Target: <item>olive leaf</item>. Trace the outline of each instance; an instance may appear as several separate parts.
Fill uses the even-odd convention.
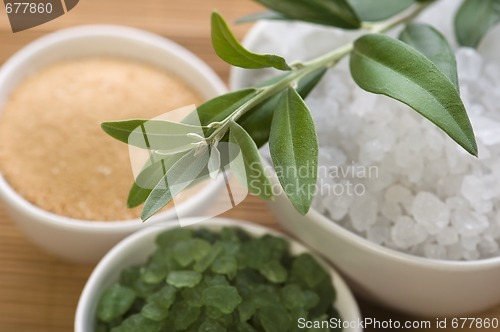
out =
[[[416,2],[414,0],[346,0],[351,6],[357,14],[362,21],[380,21],[393,16],[406,9]]]
[[[240,24],[258,21],[259,20],[287,20],[287,17],[281,14],[277,13],[273,11],[262,11],[264,12],[259,12],[248,15],[247,15],[236,20],[236,24]]]
[[[138,185],[134,182],[129,192],[127,200],[127,207],[130,208],[134,208],[139,206],[144,203],[147,198],[150,194],[152,190],[153,189],[150,189],[144,188]]]
[[[237,109],[257,94],[257,90],[253,88],[246,89],[233,92],[222,95],[208,101],[197,107],[197,109],[186,117],[182,122],[186,124],[208,126],[210,123],[222,121],[233,113]]]
[[[198,126],[168,121],[158,120],[149,120],[136,119],[131,120],[108,122],[101,123],[101,128],[109,135],[114,138],[125,143],[144,149],[165,150],[165,154],[169,152],[174,153],[188,150],[192,148],[193,139],[188,135],[193,133],[199,135],[203,135],[203,128]]]
[[[151,192],[145,201],[141,216],[142,220],[144,221],[148,219],[166,205],[178,194],[194,183],[195,180],[201,175],[203,170],[207,167],[209,156],[208,147],[202,153],[198,153],[195,150],[191,151],[182,157],[167,170],[166,173]]]
[[[134,120],[119,121],[105,122],[101,123],[102,130],[112,137],[120,141],[128,144],[130,134],[136,130],[149,120],[136,119]]]
[[[241,118],[238,122],[250,135],[257,145],[259,147],[260,147],[267,143],[269,139],[271,124],[275,110],[281,96],[278,94],[265,102],[257,106],[250,112]],[[320,69],[306,76],[300,80],[296,89],[304,100],[314,88],[321,80],[326,72],[326,69]],[[262,83],[263,86],[270,82],[268,81]]]
[[[472,127],[467,114],[456,87],[452,83],[431,60],[410,46],[396,39],[380,34],[370,34],[356,40],[350,61],[350,65],[352,77],[360,87],[372,93],[383,94],[400,101],[408,105],[435,124],[472,155],[477,156],[477,147]]]
[[[318,155],[318,142],[313,120],[309,110],[303,100],[295,89],[290,88],[283,92],[274,115],[272,122],[269,140],[269,145],[274,166],[280,182],[291,202],[300,214],[306,214],[309,210],[314,194],[317,177]]]
[[[227,24],[221,16],[221,15],[216,12],[212,13],[212,30],[211,34],[213,47],[218,56],[226,62],[234,66],[250,69],[268,68],[271,67],[281,70],[289,70],[291,69],[286,62],[286,60],[279,56],[267,54],[256,54],[247,50],[239,43],[230,30]]]
[[[338,27],[345,29],[357,29],[361,26],[361,22],[352,8],[346,0],[255,0],[272,10],[279,13],[292,20],[299,20],[319,24]]]
[[[442,73],[446,75],[459,91],[459,86],[455,53],[444,36],[434,28],[425,24],[413,23],[406,26],[406,27],[400,34],[399,39],[419,51],[435,64],[440,69]]]
[[[217,144],[213,144],[210,148],[210,155],[208,163],[208,170],[209,174],[212,179],[216,179],[221,167],[221,154],[218,148],[217,149]]]
[[[154,156],[154,159],[146,164],[136,178],[129,192],[127,203],[128,208],[134,208],[144,203],[147,198],[150,194],[152,190],[163,178],[166,174],[166,171],[169,169],[188,152],[165,156]]]
[[[261,160],[257,146],[250,136],[239,124],[232,122],[230,128],[229,142],[233,144],[229,147],[238,149],[237,153],[241,152],[243,163],[242,165],[238,164],[238,158],[234,158],[231,164],[231,169],[239,181],[252,193],[263,199],[268,200],[272,198],[272,189],[271,184],[265,173]]]
[[[465,0],[456,14],[454,23],[456,36],[459,43],[462,46],[477,47],[484,35],[494,26],[500,22],[500,0],[483,0],[479,1],[475,0]]]

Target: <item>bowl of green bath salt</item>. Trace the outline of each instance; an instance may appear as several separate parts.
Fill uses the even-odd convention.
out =
[[[355,300],[342,278],[328,264],[297,242],[269,229],[240,221],[223,219],[212,220],[182,228],[172,225],[152,226],[130,236],[114,247],[101,261],[94,270],[81,295],[75,318],[75,332],[161,332],[165,331],[220,332],[352,331],[362,331],[354,322],[359,322],[360,314]]]

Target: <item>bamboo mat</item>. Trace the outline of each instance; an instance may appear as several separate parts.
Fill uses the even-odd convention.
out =
[[[0,206],[0,332],[62,332],[72,331],[73,318],[79,295],[93,267],[70,264],[46,254],[33,245],[15,228],[6,215],[4,209]],[[208,63],[222,78],[227,79],[229,67],[216,57],[210,45],[209,17],[212,10],[217,8],[230,22],[239,17],[258,10],[258,6],[249,0],[147,0],[135,1],[113,0],[81,0],[78,6],[66,15],[44,25],[16,34],[11,33],[4,9],[0,9],[0,64],[27,43],[49,32],[66,27],[84,24],[120,24],[144,29],[158,33],[175,41],[192,51]],[[248,220],[276,228],[278,227],[274,218],[268,211],[264,203],[250,196],[246,201],[232,211],[228,212],[223,216]],[[360,301],[364,317],[372,317],[380,320],[397,319],[402,321],[412,319],[379,307]],[[500,318],[500,305],[478,316]],[[235,28],[238,37],[242,38],[250,26],[246,25]],[[453,331],[440,328],[438,331]]]

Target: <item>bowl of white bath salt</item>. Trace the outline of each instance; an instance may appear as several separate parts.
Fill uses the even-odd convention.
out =
[[[283,193],[268,204],[284,227],[304,242],[321,253],[337,266],[359,295],[390,308],[410,314],[435,317],[468,314],[481,311],[500,303],[500,142],[500,59],[494,56],[500,47],[500,29],[495,29],[487,36],[478,50],[455,47],[461,94],[475,132],[479,150],[479,158],[472,157],[433,124],[406,106],[385,96],[370,94],[360,89],[351,78],[346,58],[328,72],[306,100],[315,120],[319,141],[319,179],[312,210],[305,216],[298,214]],[[255,26],[245,40],[245,46],[255,52],[276,53],[290,61],[311,59],[355,39],[357,34],[301,23],[279,22],[261,22]],[[444,0],[418,19],[435,26],[453,42],[452,17],[459,2]],[[277,73],[272,71],[248,71],[234,68],[230,88],[237,89],[253,85]],[[270,160],[268,152],[262,149],[263,158]]]

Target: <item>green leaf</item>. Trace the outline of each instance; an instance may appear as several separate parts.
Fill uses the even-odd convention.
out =
[[[282,94],[273,118],[269,140],[269,145],[274,166],[281,185],[290,200],[299,213],[306,214],[309,210],[314,195],[317,178],[318,156],[318,142],[313,120],[309,110],[300,96],[294,89],[290,88]]]
[[[206,126],[213,122],[218,122],[223,120],[229,116],[241,106],[256,95],[257,90],[253,88],[250,88],[241,90],[222,95],[208,101],[198,107],[196,111],[188,115],[182,122],[187,123],[194,125],[199,124]]]
[[[500,22],[500,0],[483,0],[479,1],[475,0],[465,0],[457,12],[454,23],[457,40],[461,46],[477,47],[482,39],[490,29]]]
[[[263,11],[265,12],[260,12],[251,14],[240,18],[236,20],[236,24],[240,24],[258,21],[259,20],[287,20],[287,17],[275,12],[271,11]]]
[[[453,50],[444,36],[438,31],[429,25],[417,23],[410,23],[400,34],[399,39],[411,46],[423,54],[439,68],[443,74],[447,76],[459,91],[459,84],[458,80],[456,58]]]
[[[156,186],[166,175],[166,171],[172,167],[181,158],[187,154],[185,153],[181,153],[173,155],[164,156],[153,154],[150,159],[135,180],[130,190],[127,201],[127,205],[130,209],[138,206],[145,202],[148,197]]]
[[[171,285],[177,288],[182,288],[186,287],[191,288],[197,285],[201,280],[202,276],[199,272],[186,270],[184,271],[171,271],[167,276],[166,282]]]
[[[127,200],[127,207],[130,208],[134,208],[139,206],[144,203],[147,198],[151,193],[152,189],[146,189],[139,186],[134,182],[130,190]]]
[[[357,29],[361,26],[361,22],[352,8],[346,0],[255,0],[274,11],[280,13],[290,19],[303,21],[347,29]]]
[[[216,179],[218,174],[219,174],[221,166],[221,155],[219,149],[217,148],[217,144],[212,144],[210,147],[210,155],[208,163],[208,171],[212,179]]]
[[[203,302],[206,306],[213,307],[225,314],[231,314],[242,301],[242,300],[236,288],[232,286],[216,285],[214,286],[210,286],[203,290],[202,296]]]
[[[247,187],[250,192],[263,199],[268,200],[273,197],[271,184],[265,173],[257,146],[250,135],[239,125],[234,122],[232,122],[230,128],[229,142],[235,145],[230,146],[230,150],[240,150],[238,151],[233,151],[233,155],[241,152],[243,162],[241,166],[237,158],[231,162],[231,169],[233,173],[242,184]]]
[[[117,121],[111,122],[105,122],[101,124],[101,128],[110,136],[120,141],[143,149],[162,150],[168,153],[180,152],[189,150],[193,148],[193,139],[187,135],[193,133],[203,136],[203,128],[197,126],[181,123],[159,120],[142,120],[138,119],[136,120]]]
[[[248,132],[258,147],[260,147],[267,143],[269,139],[270,129],[274,113],[281,95],[277,95],[256,107],[250,112],[244,116],[239,121],[240,125]],[[326,71],[325,69],[321,69],[312,73],[300,80],[297,89],[297,90],[304,100],[314,88],[322,79]],[[262,84],[265,85],[270,81],[267,81]]]
[[[218,56],[226,62],[234,66],[250,69],[268,68],[271,67],[281,70],[289,70],[291,69],[283,58],[275,55],[264,54],[264,55],[252,53],[244,48],[237,40],[232,33],[223,18],[216,11],[212,15],[212,33],[212,42],[214,49]]]
[[[383,20],[391,17],[401,12],[409,7],[416,2],[413,0],[348,0],[347,1],[351,6],[357,14],[362,21],[369,21],[374,22]]]
[[[97,316],[101,321],[106,322],[110,322],[120,317],[126,313],[132,306],[134,302],[136,297],[134,291],[127,287],[121,285],[117,283],[105,290],[101,297],[97,307]]]
[[[145,202],[141,216],[142,220],[147,220],[167,204],[178,194],[194,183],[195,180],[201,175],[203,170],[207,167],[209,157],[208,148],[202,153],[196,156],[196,151],[192,151],[187,154],[176,162],[171,168],[166,171],[166,174],[151,192]]]
[[[134,208],[144,203],[158,183],[166,174],[166,167],[163,161],[150,165],[142,171],[134,182],[129,192],[127,200],[127,206],[130,208]]]
[[[124,143],[128,144],[129,135],[138,128],[149,120],[136,119],[134,120],[119,121],[105,122],[101,123],[102,130],[112,137]]]
[[[425,56],[411,47],[400,41],[381,34],[372,34],[361,37],[355,42],[350,62],[351,73],[358,86],[372,93],[383,94],[407,104],[439,127],[467,151],[473,155],[477,156],[477,147],[472,127],[465,109],[457,90],[451,81]]]

